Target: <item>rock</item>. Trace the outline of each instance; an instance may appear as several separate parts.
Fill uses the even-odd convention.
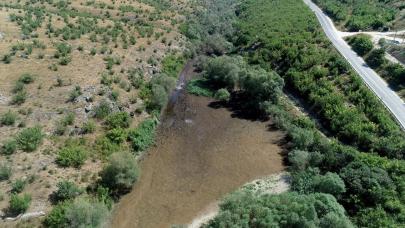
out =
[[[92,111],[93,109],[93,104],[89,104],[85,106],[85,112],[88,113]]]

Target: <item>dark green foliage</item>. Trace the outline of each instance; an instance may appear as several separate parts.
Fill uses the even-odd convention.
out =
[[[1,154],[8,155],[10,155],[14,153],[17,149],[17,142],[13,139],[5,141],[4,141],[2,146],[1,149]]]
[[[384,1],[374,0],[361,0],[351,1],[329,0],[315,0],[314,2],[318,4],[321,8],[339,24],[344,24],[346,28],[350,31],[369,30],[374,30],[386,28],[389,24],[389,22],[395,19],[396,12],[398,11],[398,5],[400,1],[396,0],[388,0]]]
[[[319,193],[307,195],[302,195],[295,193],[286,193],[278,195],[265,195],[257,196],[246,193],[233,194],[229,197],[221,204],[219,215],[202,227],[326,227],[354,227],[346,216],[344,208],[338,204],[333,196]]]
[[[27,128],[18,133],[16,137],[16,141],[18,145],[19,149],[20,149],[26,152],[31,152],[36,150],[38,146],[42,143],[44,135],[40,127],[33,127],[31,128]]]
[[[372,51],[371,51],[368,56],[367,55],[366,61],[369,66],[373,68],[380,67],[383,63],[384,65],[385,59],[385,50],[383,49],[376,49]]]
[[[72,182],[68,181],[62,181],[57,184],[57,188],[58,188],[53,194],[54,199],[57,201],[63,201],[73,199],[78,196],[84,191],[81,189]]]
[[[139,174],[136,160],[134,156],[128,152],[119,152],[111,155],[108,165],[105,167],[101,173],[101,181],[102,185],[108,188],[113,192],[119,194],[124,193],[130,190],[138,178]]]
[[[128,128],[130,125],[132,120],[131,119],[130,115],[126,112],[116,112],[118,113],[113,113],[108,116],[105,121],[105,124],[108,129],[121,128]]]
[[[238,82],[239,78],[239,74],[241,70],[240,67],[240,63],[241,59],[233,58],[226,56],[221,56],[223,57],[212,58],[208,60],[204,69],[204,78],[208,79],[209,84],[219,89],[222,88],[227,88],[232,91]]]
[[[0,163],[0,182],[2,181],[9,180],[9,178],[10,178],[12,174],[12,170],[10,166],[9,165],[4,163]]]
[[[214,97],[214,93],[213,89],[210,89],[209,85],[206,79],[204,78],[197,78],[199,79],[195,79],[188,81],[187,86],[186,88],[188,93],[193,94],[198,96],[213,97]]]
[[[3,125],[10,126],[14,125],[17,119],[17,115],[13,112],[10,109],[9,111],[1,115],[0,120],[0,124]]]
[[[370,36],[369,35],[361,34],[360,35],[356,35],[348,38],[348,43],[352,46],[353,50],[361,56],[363,56],[369,52],[373,49],[373,44]]]
[[[30,205],[31,201],[31,196],[27,194],[22,195],[12,194],[10,199],[8,211],[10,214],[15,216],[16,215],[23,213],[27,210]]]
[[[68,205],[70,205],[70,203],[71,202],[67,201],[58,204],[52,208],[51,212],[47,215],[44,221],[44,223],[45,227],[54,228],[58,228],[66,226],[68,223],[68,222],[65,216],[65,212]]]
[[[156,120],[150,119],[148,119],[139,124],[139,126],[135,129],[133,129],[129,130],[128,134],[128,138],[132,145],[132,149],[136,152],[142,152],[144,151],[151,146],[154,142],[155,131],[156,125],[157,125]]]
[[[346,143],[357,147],[364,151],[375,151],[381,155],[400,159],[404,156],[403,152],[405,148],[405,137],[393,119],[378,99],[368,90],[359,77],[352,72],[342,57],[338,55],[324,35],[315,16],[304,3],[291,0],[282,1],[246,0],[240,5],[238,13],[239,20],[237,24],[238,34],[235,44],[241,51],[253,50],[245,53],[250,63],[259,64],[265,69],[271,67],[275,69],[277,73],[283,77],[289,90],[291,90],[316,112],[322,126],[327,129],[340,140]],[[296,130],[293,135],[295,140],[301,141],[305,147],[307,140],[312,140],[310,136],[301,130]],[[390,150],[385,150],[378,144],[382,140],[389,145]],[[388,140],[394,137],[398,140]],[[262,21],[267,23],[256,23]]]
[[[83,147],[74,145],[69,145],[59,150],[58,155],[56,159],[56,163],[61,166],[64,167],[73,167],[78,168],[83,165],[87,158],[87,153]]]

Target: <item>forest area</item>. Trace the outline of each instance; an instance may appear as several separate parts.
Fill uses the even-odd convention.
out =
[[[228,1],[205,1],[203,5],[207,10],[190,15],[182,30],[185,35],[194,41],[200,61],[197,66],[201,71],[201,77],[190,82],[187,88],[190,93],[202,96],[211,96],[223,102],[239,103],[245,112],[270,116],[276,127],[286,132],[289,170],[292,175],[291,192],[278,195],[259,195],[237,192],[227,197],[220,206],[220,213],[203,227],[224,227],[228,226],[247,227],[290,226],[341,227],[399,227],[405,223],[405,200],[404,189],[405,177],[404,162],[405,136],[388,112],[328,41],[314,15],[300,0],[242,0],[239,5],[236,0],[227,5]],[[303,100],[317,122],[309,116],[294,115],[290,102],[286,101],[284,92],[289,92]]]

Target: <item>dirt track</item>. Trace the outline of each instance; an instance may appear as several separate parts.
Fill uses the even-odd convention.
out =
[[[208,205],[244,184],[259,177],[283,171],[281,149],[278,145],[283,137],[282,133],[268,130],[268,122],[254,121],[232,117],[232,113],[224,108],[210,108],[211,99],[193,96],[182,93],[173,108],[172,114],[168,115],[159,129],[157,145],[144,158],[141,164],[141,177],[131,193],[123,197],[115,209],[111,227],[131,227],[150,228],[169,227],[174,224],[187,224]]]

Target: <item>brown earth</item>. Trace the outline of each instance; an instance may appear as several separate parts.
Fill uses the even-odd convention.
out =
[[[283,133],[276,131],[269,131],[269,121],[254,121],[235,117],[233,113],[225,108],[212,108],[211,99],[189,95],[181,93],[173,109],[173,113],[166,116],[159,130],[157,143],[144,158],[141,164],[142,173],[139,181],[128,195],[124,196],[114,210],[111,227],[135,227],[148,228],[169,227],[175,224],[187,224],[202,210],[211,203],[220,199],[245,183],[263,176],[283,171],[282,158],[282,149],[279,145],[283,138]]]

